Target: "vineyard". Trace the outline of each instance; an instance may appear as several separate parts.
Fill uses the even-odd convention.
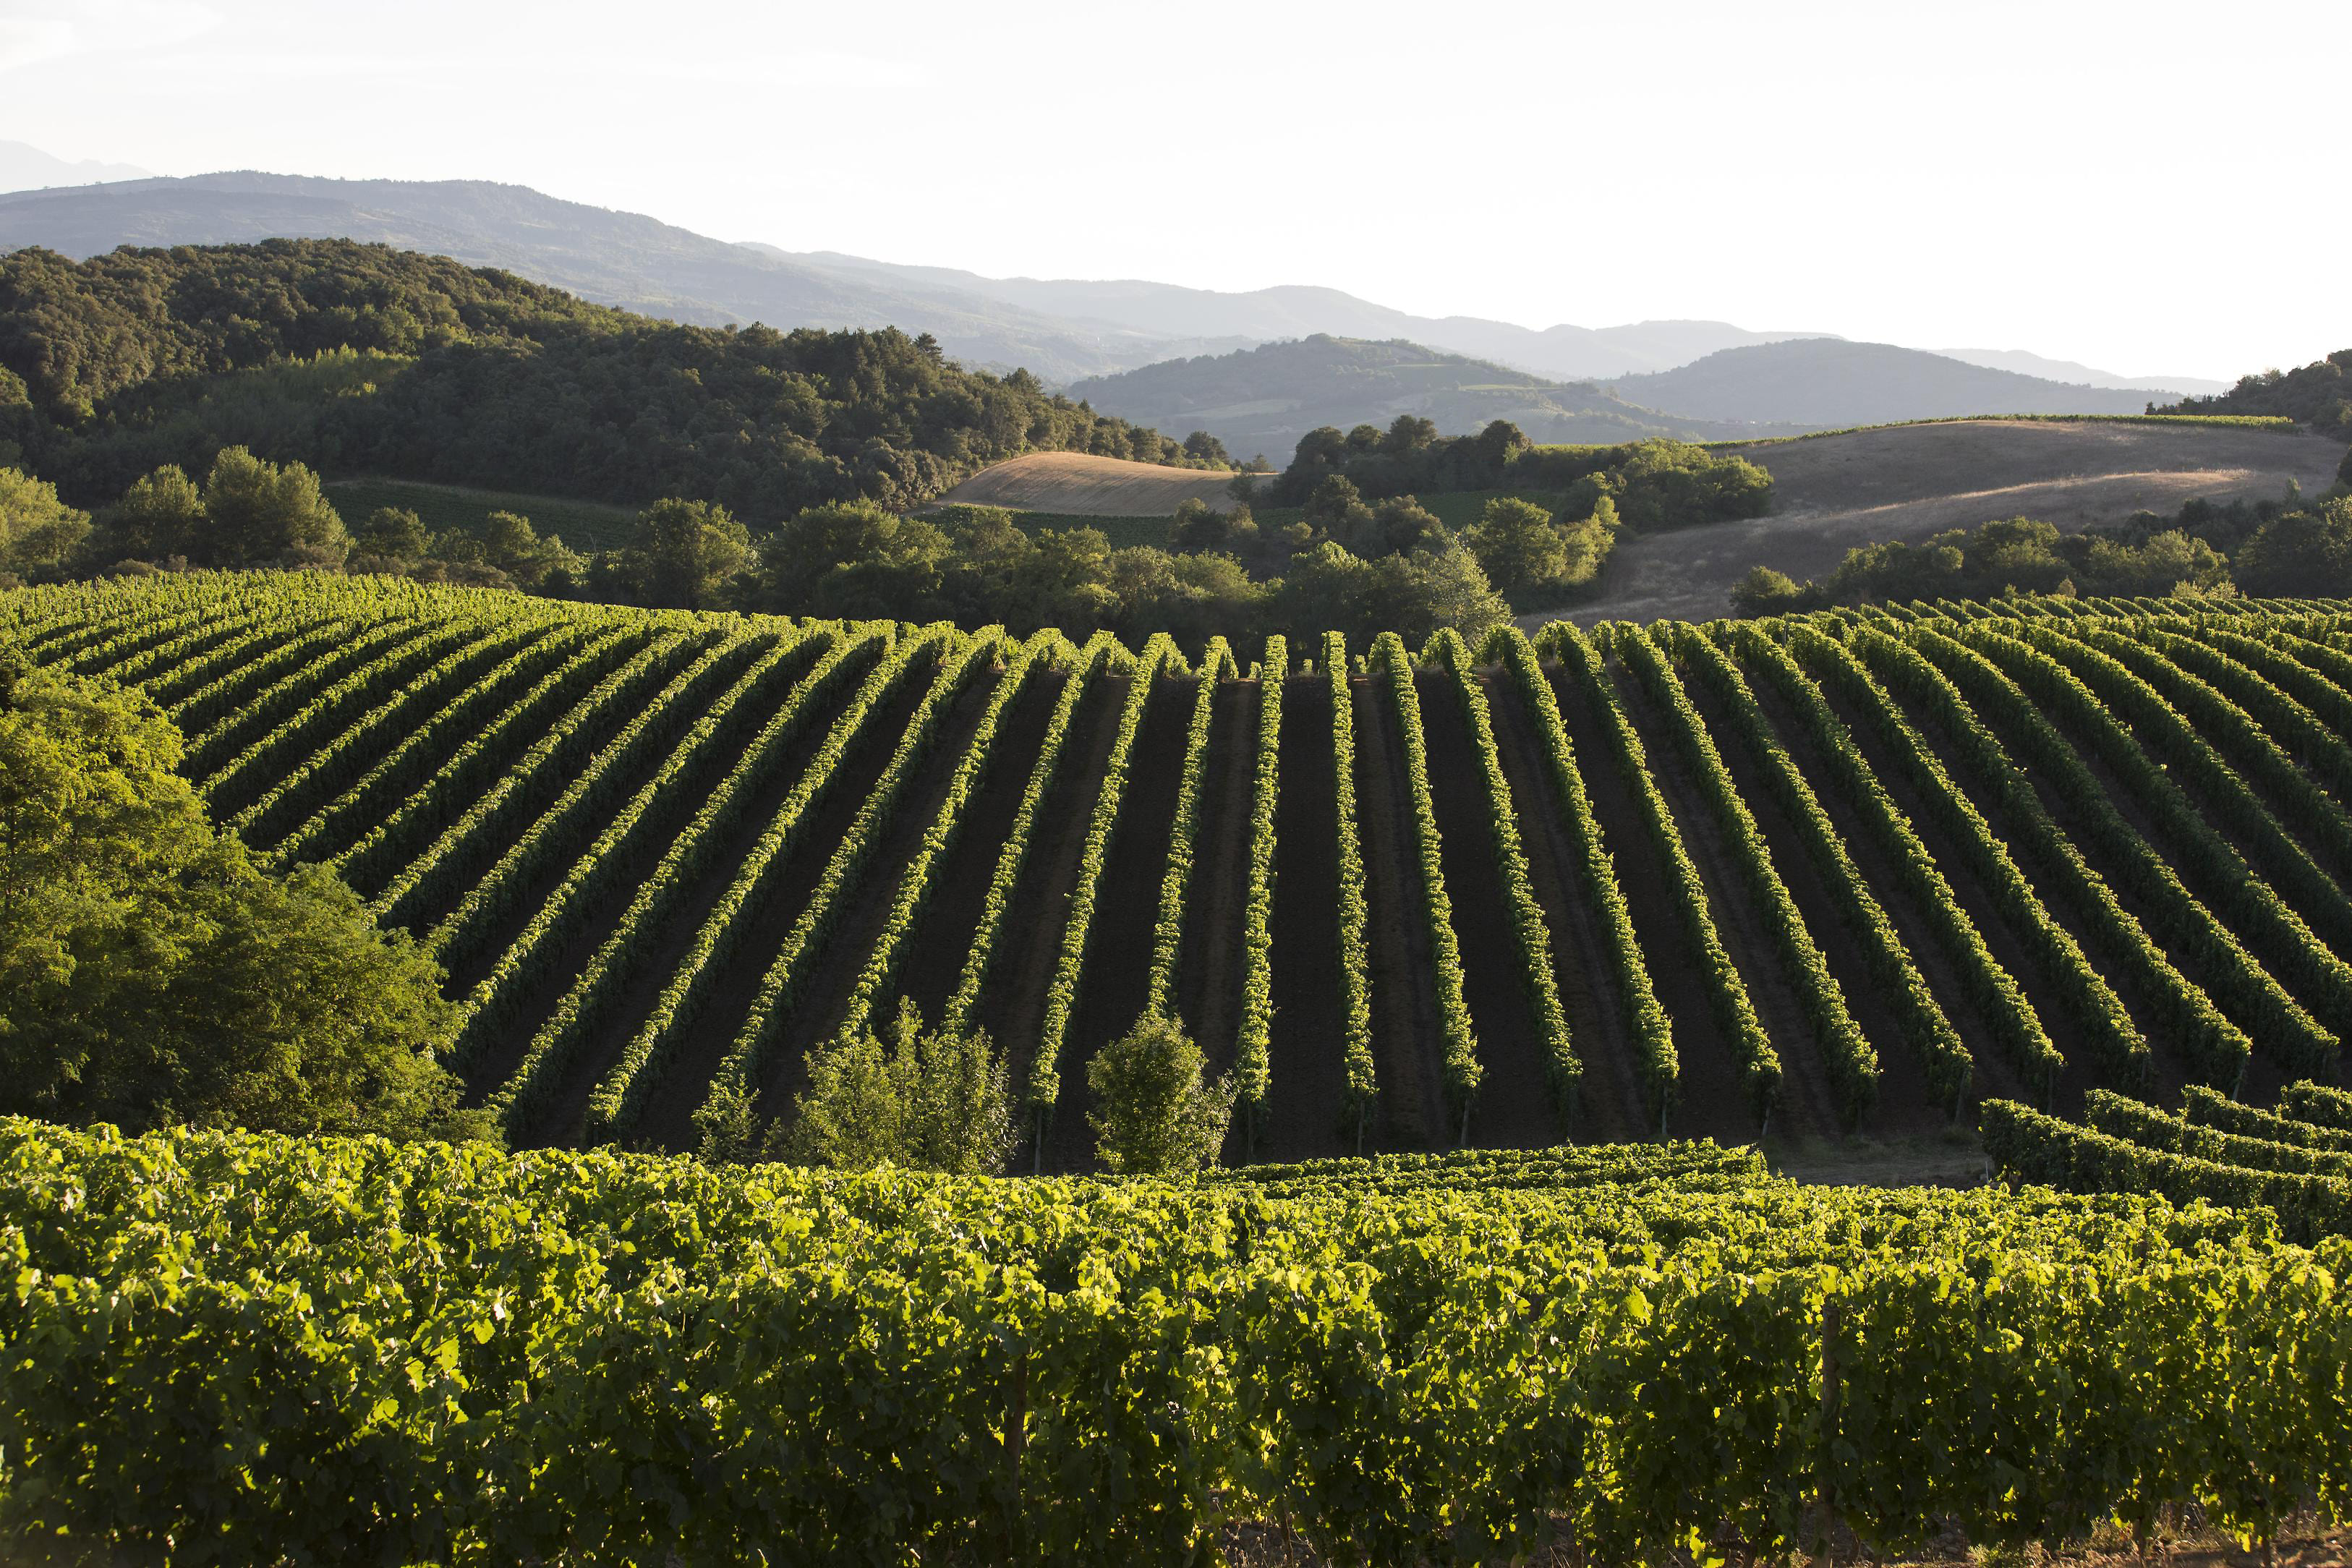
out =
[[[1487,639],[1178,647],[882,623],[832,624],[572,605],[383,580],[186,574],[9,593],[0,622],[37,663],[143,689],[184,731],[187,772],[215,817],[275,863],[323,862],[439,960],[462,1018],[450,1059],[517,1144],[692,1149],[699,1110],[731,1094],[779,1117],[803,1085],[812,1047],[915,1002],[927,1020],[984,1028],[1006,1050],[1031,1134],[1021,1158],[1047,1172],[1087,1167],[1086,1064],[1150,1008],[1177,1014],[1242,1094],[1228,1158],[1305,1162],[1372,1152],[1932,1131],[2000,1100],[2072,1119],[2123,1095],[2147,1105],[2266,1102],[2291,1081],[2338,1081],[2352,984],[2352,608],[2332,603],[2046,601],[1904,606],[1761,622],[1506,631]]]
[[[835,1174],[635,1154],[177,1131],[141,1137],[0,1121],[0,1244],[15,1289],[0,1296],[0,1523],[142,1562],[1177,1563],[1221,1561],[1237,1529],[1276,1530],[1328,1563],[1510,1562],[1563,1546],[1598,1562],[1785,1561],[1842,1526],[1879,1562],[1929,1542],[1992,1549],[2079,1537],[2111,1520],[2152,1534],[2193,1505],[2212,1528],[2266,1543],[2300,1508],[2341,1510],[2352,1481],[2346,1243],[2310,1252],[2278,1239],[2269,1216],[2141,1197],[1812,1187],[1766,1176],[1754,1155],[1702,1142],[1325,1161],[1198,1184]]]

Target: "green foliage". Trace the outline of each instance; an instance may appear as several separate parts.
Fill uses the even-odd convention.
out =
[[[732,580],[750,570],[755,559],[748,530],[719,504],[666,498],[640,514],[631,544],[608,560],[611,582],[632,602],[691,609],[713,608],[729,600]]]
[[[1175,441],[1049,394],[1025,371],[1002,377],[963,370],[903,332],[692,327],[631,316],[493,269],[342,240],[273,240],[257,245],[121,250],[78,263],[34,247],[0,258],[0,362],[29,388],[23,457],[72,497],[109,497],[161,463],[202,468],[219,447],[246,443],[272,459],[420,480],[646,505],[664,496],[714,502],[762,523],[821,503],[864,499],[899,508],[928,501],[977,467],[1032,450],[1074,450],[1155,462],[1194,462]]]
[[[261,871],[236,839],[216,838],[193,790],[173,771],[183,758],[179,734],[147,699],[65,674],[24,672],[20,657],[0,648],[9,667],[0,710],[0,1035],[1,1104],[14,1112],[146,1126],[174,1121],[293,1130],[379,1130],[409,1136],[451,1122],[457,1086],[433,1057],[449,1025],[436,968],[404,938],[383,939],[351,890],[317,867],[278,879]]]
[[[1772,479],[1765,469],[1738,457],[1717,455],[1696,444],[1662,440],[1634,443],[1621,460],[1585,480],[1571,494],[1570,510],[1581,512],[1580,493],[1589,491],[1594,503],[1606,497],[1626,526],[1645,531],[1764,516],[1771,509]]]
[[[2240,587],[2250,594],[2331,596],[2352,591],[2352,497],[2339,497],[2314,510],[2295,510],[2265,524],[2250,539],[2232,563],[2231,575]]]
[[[1337,910],[1343,1003],[1343,1052],[1347,1086],[1342,1115],[1351,1122],[1355,1145],[1359,1152],[1380,1089],[1371,1044],[1368,929],[1369,912],[1364,864],[1357,806],[1353,700],[1346,638],[1341,632],[1326,632],[1321,644],[1328,700],[1331,707],[1334,779],[1333,815],[1336,837],[1339,903]]]
[[[191,559],[232,567],[279,563],[339,568],[348,552],[351,542],[339,515],[323,495],[317,475],[299,461],[282,467],[261,460],[242,447],[224,448],[215,458],[205,483],[205,530],[202,551]]]
[[[89,514],[61,503],[54,487],[14,468],[0,467],[0,572],[19,577],[58,573],[78,554],[91,529]]]
[[[2352,350],[2344,350],[2292,371],[2272,369],[2242,377],[2230,392],[2206,396],[2193,396],[2163,409],[2150,407],[2150,414],[2286,418],[2329,432],[2352,432]]]
[[[1426,743],[1412,660],[1397,634],[1384,633],[1373,642],[1370,661],[1387,690],[1403,749],[1422,917],[1427,935],[1436,995],[1441,1058],[1446,1094],[1461,1125],[1460,1139],[1466,1142],[1472,1105],[1484,1074],[1470,1014],[1463,993],[1462,963],[1443,866],[1442,844],[1429,784]]]
[[[1251,1109],[1263,1105],[1271,1084],[1270,1047],[1275,1009],[1273,1001],[1271,916],[1274,899],[1281,723],[1289,668],[1286,640],[1277,637],[1268,639],[1262,661],[1255,671],[1258,720],[1251,801],[1247,901],[1244,921],[1244,976],[1243,983],[1243,1017],[1237,1032],[1233,1075],[1239,1101]]]
[[[0,1440],[11,1460],[5,1523],[33,1552],[68,1534],[134,1559],[190,1557],[215,1540],[250,1561],[1011,1561],[1115,1565],[1185,1560],[1241,1524],[1284,1531],[1328,1562],[1510,1561],[1571,1543],[1598,1562],[1660,1561],[1723,1536],[1773,1560],[1807,1552],[1827,1509],[1882,1554],[1916,1552],[1952,1531],[1990,1552],[2195,1506],[2215,1529],[2268,1541],[2289,1517],[2352,1486],[2345,1460],[2346,1245],[2288,1246],[2267,1216],[2126,1194],[1833,1189],[1766,1178],[1748,1157],[1696,1146],[1338,1163],[1233,1182],[1003,1182],[896,1172],[717,1171],[676,1159],[181,1131],[134,1139],[11,1121],[0,1127],[0,1204],[13,1288],[0,1300]],[[2212,1195],[2319,1194],[2315,1178],[2242,1173],[2081,1132],[2099,1155],[2047,1162],[2069,1179],[2106,1167],[2156,1187],[2185,1176]],[[2041,1121],[2021,1108],[1987,1112],[2004,1155],[2027,1164]]]
[[[1179,1176],[1216,1163],[1231,1119],[1236,1090],[1230,1079],[1203,1082],[1204,1057],[1178,1020],[1157,1012],[1146,1014],[1129,1033],[1104,1046],[1087,1065],[1087,1079],[1095,1104],[1087,1116],[1098,1159],[1108,1172],[1135,1175]]]
[[[797,1099],[782,1148],[799,1163],[845,1170],[867,1170],[885,1163],[967,1176],[1002,1174],[1015,1142],[1009,1076],[985,1034],[927,1033],[912,1003],[903,1003],[887,1041],[862,1028],[813,1053],[809,1062],[810,1087]]]
[[[1731,592],[1731,606],[1736,616],[1753,616],[1781,614],[1801,607],[1803,590],[1783,572],[1759,564],[1751,568]]]

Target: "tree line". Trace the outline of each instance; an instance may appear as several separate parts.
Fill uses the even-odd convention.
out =
[[[2324,432],[2352,436],[2352,348],[2291,371],[2270,369],[2242,377],[2229,392],[2205,396],[2189,396],[2171,405],[2148,405],[2149,414],[2266,416],[2289,417]],[[2347,465],[2352,468],[2352,454],[2347,455]]]
[[[2171,518],[2144,511],[2121,523],[2097,525],[2070,533],[2047,521],[2021,517],[1946,531],[1916,543],[1896,541],[1853,546],[1829,577],[1801,584],[1776,569],[1759,564],[1732,590],[1732,608],[1742,616],[1769,615],[1842,605],[1937,599],[1984,599],[2014,594],[2131,597],[2179,595],[2326,597],[2352,595],[2352,453],[2347,453],[2345,483],[2315,502],[2293,493],[2278,500],[2191,500]]]

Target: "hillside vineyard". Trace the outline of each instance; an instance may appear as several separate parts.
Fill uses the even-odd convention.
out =
[[[2012,608],[1921,605],[1760,622],[1504,631],[1485,642],[1211,645],[1191,660],[1171,643],[642,611],[381,580],[184,575],[20,591],[0,616],[37,663],[143,689],[185,733],[185,769],[216,817],[268,858],[328,864],[442,963],[463,1019],[451,1060],[519,1142],[691,1148],[697,1110],[722,1086],[743,1088],[772,1118],[789,1108],[814,1046],[913,1002],[929,1022],[984,1028],[1005,1048],[1034,1134],[1024,1165],[1086,1166],[1086,1063],[1150,1007],[1177,1013],[1244,1094],[1229,1157],[1301,1160],[1362,1150],[1930,1130],[1999,1098],[2074,1115],[2094,1088],[2169,1103],[2198,1084],[2244,1101],[2305,1078],[2336,1081],[2352,1001],[2352,605],[2322,603],[2021,602]]]

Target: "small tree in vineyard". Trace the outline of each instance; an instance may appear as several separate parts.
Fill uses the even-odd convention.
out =
[[[772,1152],[788,1158],[840,1169],[861,1170],[886,1163],[968,1175],[1002,1173],[1012,1152],[1013,1131],[1009,1076],[984,1032],[925,1034],[919,1010],[905,1001],[886,1041],[868,1028],[813,1054],[810,1088],[797,1101],[790,1125]]]
[[[1147,1013],[1126,1036],[1104,1047],[1087,1067],[1087,1080],[1097,1104],[1088,1116],[1099,1160],[1114,1173],[1139,1175],[1177,1175],[1214,1164],[1225,1138],[1235,1099],[1235,1087],[1229,1078],[1204,1083],[1204,1057],[1178,1019]]]

